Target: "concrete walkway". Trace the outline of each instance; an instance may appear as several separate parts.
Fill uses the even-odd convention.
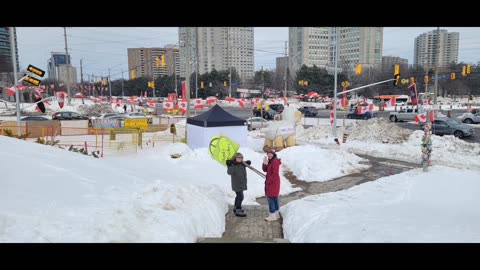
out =
[[[236,217],[233,213],[231,205],[226,217],[226,227],[222,238],[213,238],[199,239],[198,243],[288,243],[288,240],[283,239],[282,223],[282,219],[272,222],[268,222],[264,220],[268,213],[268,204],[265,196],[257,199],[259,206],[243,206],[248,217]],[[372,165],[370,168],[359,173],[349,175],[324,182],[305,182],[295,177],[291,172],[287,172],[285,176],[294,186],[301,187],[301,191],[295,192],[279,198],[280,208],[289,202],[298,199],[311,195],[337,191],[346,189],[369,181],[373,181],[386,176],[398,174],[411,169],[420,167],[419,164],[410,163],[380,158],[376,158],[368,156],[361,156],[369,161],[365,163]]]

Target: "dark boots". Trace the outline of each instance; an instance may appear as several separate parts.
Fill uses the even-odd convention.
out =
[[[234,207],[234,211],[233,209],[235,215],[239,217],[246,217],[246,215],[243,209],[240,208],[242,207]]]

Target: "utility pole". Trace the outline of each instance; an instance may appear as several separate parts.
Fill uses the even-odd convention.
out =
[[[195,81],[195,98],[198,98],[198,72],[199,68],[198,59],[198,27],[195,27],[195,35],[196,39],[195,40],[196,64]]]
[[[15,31],[14,27],[10,27],[10,40],[11,58],[13,69],[14,87],[16,88],[18,82],[17,71],[17,62],[16,58],[15,41]],[[19,90],[15,88],[16,111],[17,121],[17,134],[19,137],[22,133],[21,129],[20,112],[20,99]]]
[[[288,41],[285,41],[285,73],[284,77],[285,75],[284,81],[285,79],[285,84],[284,95],[285,99],[287,96],[287,76],[288,72],[287,74],[288,66],[288,58],[287,49]]]
[[[93,72],[92,75],[92,96],[95,96],[95,78]]]
[[[67,87],[68,101],[67,105],[71,105],[71,101],[70,82],[70,64],[68,51],[67,38],[66,31],[66,27],[64,27],[64,37],[65,41],[66,59],[67,78],[67,83],[66,81]]]
[[[435,107],[437,103],[438,85],[439,77],[438,78],[439,60],[439,55],[440,49],[439,51],[440,45],[439,41],[440,39],[440,30],[438,26],[437,29],[437,33],[436,52],[436,62],[435,79],[434,98],[434,103]]]
[[[337,108],[336,103],[337,105],[337,81],[338,73],[337,69],[338,65],[338,56],[339,44],[338,40],[339,36],[338,31],[338,27],[335,27],[335,37],[336,35],[335,42],[335,61],[334,81],[334,105],[333,103],[334,109],[334,116],[333,131],[333,135],[336,139],[337,137],[337,132],[336,128],[337,122],[336,123]]]
[[[264,81],[263,67],[263,65],[261,68],[262,83],[262,87],[261,96],[262,97],[261,104],[262,105],[260,110],[261,114],[261,118],[263,118],[263,112],[264,108],[263,106],[265,97],[264,94],[264,90],[265,86]]]
[[[112,97],[111,88],[111,82],[110,71],[110,67],[108,70],[109,74],[108,77],[109,91],[110,99]]]

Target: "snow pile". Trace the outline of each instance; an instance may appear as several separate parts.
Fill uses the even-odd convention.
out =
[[[97,159],[48,146],[0,136],[0,148],[10,155],[0,155],[0,162],[4,167],[0,181],[0,242],[195,242],[198,237],[220,237],[224,231],[225,223],[224,216],[228,209],[224,194],[216,185],[205,183],[199,184],[193,179],[189,182],[184,180],[183,170],[173,175],[162,173],[165,166],[173,166],[163,162],[141,167],[142,160],[138,158],[125,158],[125,163],[121,164],[115,159]],[[168,151],[178,150],[174,144]],[[27,170],[25,163],[21,160],[28,161]]]
[[[233,204],[236,194],[231,189],[231,177],[227,173],[227,168],[211,158],[207,148],[203,148],[192,150],[185,144],[181,143],[175,143],[168,146],[156,147],[147,151],[143,151],[133,159],[130,157],[114,157],[108,158],[117,166],[124,168],[133,168],[137,171],[141,172],[142,177],[146,179],[169,179],[173,182],[203,185],[216,185],[223,192],[225,200],[230,204]],[[265,180],[251,170],[247,168],[247,184],[248,190],[243,193],[245,197],[243,204],[256,204],[256,198],[264,195],[264,184]],[[256,152],[249,148],[240,148],[239,150],[243,155],[245,160],[249,160],[252,162],[251,166],[262,172],[263,153]],[[285,168],[281,165],[281,187],[280,194],[284,195],[290,193],[300,188],[293,188],[291,184],[283,175]],[[178,153],[183,156],[173,160],[169,155]],[[158,170],[151,168],[158,168],[161,166]]]
[[[383,143],[396,144],[401,143],[407,140],[412,131],[407,129],[402,128],[393,123],[392,123],[387,120],[379,118],[374,118],[369,120],[358,121],[353,125],[345,129],[342,127],[337,127],[337,134],[339,138],[343,136],[344,132],[348,134],[348,141],[354,140],[372,143]],[[314,127],[297,131],[297,139],[302,142],[317,141],[332,143],[334,139],[331,126],[316,126]]]
[[[254,151],[259,152],[263,152],[263,149],[265,142],[264,134],[258,130],[252,130],[254,131],[250,131],[248,136],[247,138],[247,142],[248,148],[252,149]]]
[[[355,140],[362,141],[372,143],[381,143],[396,144],[400,143],[405,142],[412,133],[412,131],[401,127],[385,119],[378,118],[374,118],[366,121],[361,121],[357,122],[357,125],[347,129],[347,131],[349,134],[349,140]]]
[[[282,164],[289,168],[298,179],[308,182],[318,181],[321,182],[326,181],[346,175],[359,172],[370,167],[371,166],[359,163],[362,161],[366,161],[366,160],[355,155],[341,150],[326,150],[317,146],[309,145],[302,146],[296,146],[287,148],[278,153],[278,155],[282,160]]]
[[[426,173],[418,169],[355,186],[347,190],[306,197],[289,203],[281,208],[283,219],[283,229],[285,238],[293,242],[340,242],[344,243],[359,242],[480,242],[480,212],[478,208],[480,201],[480,172],[474,171],[462,170],[439,166],[434,166]]]

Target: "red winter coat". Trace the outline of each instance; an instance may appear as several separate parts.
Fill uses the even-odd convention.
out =
[[[262,164],[262,168],[265,173],[266,171],[265,191],[265,195],[268,197],[279,197],[280,187],[280,178],[279,171],[281,163],[281,160],[276,157],[273,158],[273,159],[269,161],[268,165],[266,165]]]

